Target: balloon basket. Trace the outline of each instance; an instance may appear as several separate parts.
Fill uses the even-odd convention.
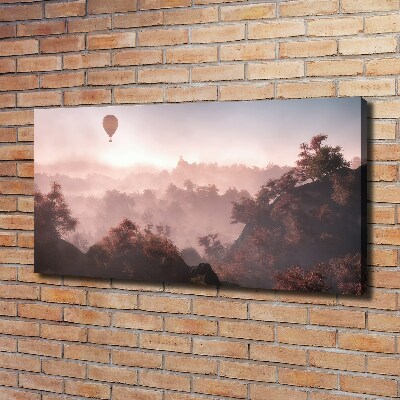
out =
[[[112,139],[110,137],[109,142],[112,142]]]

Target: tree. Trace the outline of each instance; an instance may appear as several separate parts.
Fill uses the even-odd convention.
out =
[[[312,138],[309,144],[303,142],[300,146],[301,151],[299,154],[299,159],[296,163],[297,167],[296,170],[302,182],[310,179],[313,181],[319,180],[332,173],[343,168],[350,168],[350,163],[345,160],[341,151],[342,150],[340,146],[333,147],[329,145],[323,145],[322,142],[326,140],[328,136],[321,134],[313,137]]]
[[[238,223],[242,223],[246,224],[253,220],[255,212],[256,207],[256,203],[254,199],[250,198],[242,198],[240,202],[232,202],[233,206],[232,205],[231,223],[233,224]]]
[[[187,191],[191,192],[195,192],[193,191],[195,190],[196,186],[190,179],[186,179],[184,183],[184,187],[185,187]]]
[[[217,233],[215,234],[209,234],[198,238],[198,242],[200,246],[204,247],[205,254],[212,260],[217,260],[222,258],[225,252],[226,248],[221,242],[218,238],[219,235]]]
[[[321,272],[315,271],[306,272],[301,268],[297,267],[293,267],[284,273],[277,273],[275,276],[276,283],[273,289],[282,290],[307,291],[310,292],[326,292],[330,289],[326,281],[326,277]]]
[[[36,191],[34,198],[35,204],[35,232],[39,240],[44,241],[50,240],[56,238],[60,238],[64,235],[75,230],[78,223],[77,219],[72,217],[68,204],[66,202],[61,190],[61,185],[57,182],[53,182],[49,193],[45,194]]]

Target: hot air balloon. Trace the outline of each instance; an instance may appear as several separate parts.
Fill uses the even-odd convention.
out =
[[[112,142],[112,137],[118,127],[118,119],[113,115],[106,115],[103,119],[103,126],[105,130],[109,137],[109,142]]]

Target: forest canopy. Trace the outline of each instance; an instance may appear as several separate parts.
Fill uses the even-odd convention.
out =
[[[141,281],[190,282],[201,284],[215,284],[324,292],[361,293],[363,280],[360,240],[361,212],[360,208],[361,166],[351,169],[352,164],[344,158],[341,147],[326,144],[327,135],[320,134],[311,138],[310,142],[301,144],[297,162],[294,167],[281,170],[279,176],[265,181],[254,195],[242,188],[230,187],[223,191],[214,183],[200,184],[193,179],[184,179],[181,187],[171,182],[161,193],[148,189],[138,192],[126,192],[115,189],[106,190],[102,197],[84,196],[67,200],[58,181],[52,182],[49,193],[35,192],[35,240],[38,245],[36,253],[49,272],[63,259],[71,260],[73,272],[94,276],[124,277]],[[192,165],[180,159],[180,170],[191,169]],[[78,202],[85,211],[79,214],[72,212]]]

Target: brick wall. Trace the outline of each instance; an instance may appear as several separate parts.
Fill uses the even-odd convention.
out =
[[[341,400],[386,399],[399,397],[400,353],[400,276],[398,251],[400,242],[399,215],[400,192],[398,166],[400,151],[399,50],[400,0],[301,0],[272,2],[253,0],[153,0],[25,1],[3,0],[0,6],[0,324],[0,400],[75,400],[83,398],[122,400],[189,400],[244,399]],[[139,103],[316,97],[365,96],[369,103],[369,201],[369,245],[370,294],[361,298],[261,291],[150,285],[104,280],[33,275],[33,145],[33,108],[38,107]]]

